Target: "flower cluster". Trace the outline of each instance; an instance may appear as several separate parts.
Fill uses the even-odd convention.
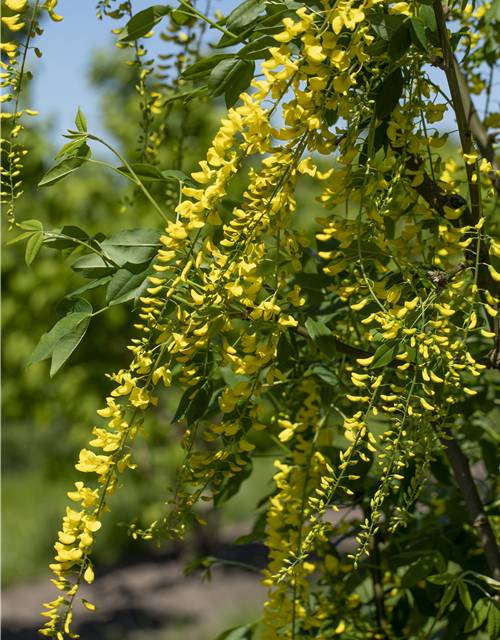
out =
[[[30,18],[24,18],[24,12],[28,9],[27,0],[6,0],[5,6],[13,14],[4,16],[0,19],[10,32],[15,33],[26,30],[27,34],[25,43],[15,40],[0,43],[0,50],[6,57],[6,61],[0,62],[2,69],[2,88],[8,87],[10,91],[1,95],[0,103],[13,103],[13,111],[3,111],[0,115],[2,123],[9,120],[10,126],[9,136],[2,140],[1,150],[5,156],[1,172],[2,199],[0,203],[8,205],[6,212],[11,229],[16,220],[14,212],[17,199],[22,195],[20,174],[23,166],[22,161],[28,150],[17,140],[24,127],[19,121],[24,114],[31,116],[37,115],[37,111],[25,108],[20,108],[20,96],[25,79],[32,80],[32,72],[26,70],[26,56],[32,41],[43,33],[36,18],[39,4],[39,0],[35,2]],[[59,0],[48,0],[39,8],[47,10],[51,19],[56,22],[62,21],[62,17],[55,13],[54,9]],[[35,46],[35,52],[38,58],[42,56],[41,51]]]
[[[485,227],[490,196],[478,202],[475,189],[491,186],[491,164],[481,161],[474,147],[462,149],[463,166],[438,155],[447,140],[432,126],[442,118],[447,106],[435,102],[440,90],[420,72],[429,55],[427,42],[404,50],[407,78],[394,66],[374,24],[391,17],[407,29],[415,15],[407,2],[340,0],[317,11],[304,6],[283,19],[250,90],[240,94],[240,105],[229,109],[197,171],[181,185],[174,218],[168,221],[142,304],[130,369],[109,377],[116,385],[100,415],[109,419],[108,428],[95,428],[90,446],[100,451],[82,450],[76,469],[97,475],[97,490],[79,482],[69,498],[81,503],[82,511],[68,509],[56,547],[56,585],[68,595],[50,604],[45,635],[68,633],[72,607],[81,579],[92,581],[91,550],[95,531],[125,468],[134,467],[127,444],[140,431],[145,437],[144,415],[160,382],[169,387],[177,368],[184,393],[174,418],[181,426],[184,458],[167,500],[167,516],[144,530],[130,527],[133,537],[183,537],[190,515],[203,522],[196,510],[198,501],[216,501],[231,478],[245,470],[256,448],[257,432],[267,430],[286,455],[276,462],[276,491],[268,498],[266,538],[270,559],[264,582],[270,591],[264,614],[263,638],[340,635],[351,630],[353,615],[368,636],[376,630],[369,619],[360,622],[359,597],[348,594],[345,584],[328,582],[341,571],[356,572],[377,533],[387,501],[401,490],[401,499],[392,512],[388,530],[407,525],[411,509],[426,482],[432,454],[448,426],[455,423],[454,404],[478,392],[473,388],[484,367],[474,345],[497,336],[500,280],[493,258],[500,257],[500,245]],[[330,513],[352,498],[352,508],[365,500],[365,514],[356,531],[357,549],[342,565],[332,550]],[[300,180],[315,181],[327,217],[318,218],[317,254],[306,231],[294,227],[300,207],[296,194]],[[364,464],[377,480],[371,496],[357,484]],[[247,170],[246,187],[235,205],[233,177]],[[309,274],[321,281],[320,302],[306,287]],[[471,203],[455,191],[465,170]],[[154,107],[145,99],[144,144],[151,142],[146,126]],[[269,401],[277,414],[274,420],[265,420],[265,406]],[[321,171],[321,156],[330,156],[328,170]],[[413,476],[404,488],[402,484],[411,467]],[[326,321],[307,324],[314,314]]]

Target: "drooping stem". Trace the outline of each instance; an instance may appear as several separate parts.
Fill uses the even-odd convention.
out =
[[[101,143],[113,152],[123,163],[132,177],[135,183],[143,192],[155,209],[166,223],[169,222],[168,218],[148,191],[130,166],[117,150],[100,138],[89,133],[84,133],[87,137]]]
[[[178,0],[183,5],[192,13],[196,14],[200,18],[215,28],[227,35],[233,38],[237,38],[238,36],[227,30],[215,22],[210,19],[202,13],[200,12],[187,2],[184,0]]]
[[[460,490],[463,496],[466,506],[482,547],[492,576],[495,580],[500,581],[500,550],[470,470],[468,458],[464,454],[450,429],[445,427],[443,430],[447,439],[441,439],[442,444],[446,447],[445,452]]]
[[[379,546],[380,536],[378,532],[370,536],[369,546],[370,570],[373,582],[374,599],[378,624],[380,632],[380,636],[382,640],[387,640],[388,636],[388,628],[387,615],[385,607],[380,560]],[[370,518],[371,514],[369,509],[364,509],[365,518]]]

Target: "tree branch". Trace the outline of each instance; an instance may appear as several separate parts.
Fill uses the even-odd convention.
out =
[[[475,265],[475,262],[472,260],[466,260],[461,262],[456,266],[444,271],[437,272],[433,271],[429,271],[428,273],[432,280],[438,285],[437,292],[441,292],[445,287],[449,280],[453,278],[455,275],[464,270]]]
[[[494,151],[492,143],[492,139],[488,134],[479,117],[472,101],[466,82],[455,56],[453,60],[459,90],[469,128],[478,146],[482,156],[491,163],[493,171],[488,174],[497,192],[500,193],[500,178],[495,172],[500,170],[500,162]]]
[[[346,344],[342,342],[337,338],[335,338],[336,342],[336,348],[337,352],[359,359],[366,359],[372,357],[374,353],[359,349]],[[291,331],[311,341],[312,339],[308,331],[303,327],[300,326],[296,327],[290,327]],[[387,365],[394,368],[402,363],[402,361],[396,360]]]
[[[447,438],[441,438],[441,442],[446,447],[445,452],[465,502],[468,511],[483,549],[492,576],[495,580],[500,581],[500,551],[490,523],[470,471],[468,458],[465,456],[450,429],[445,427],[443,430]]]
[[[471,140],[471,136],[457,77],[453,54],[451,50],[443,8],[441,0],[434,0],[433,6],[443,53],[443,69],[446,75],[451,95],[452,102],[456,117],[463,154],[470,154],[472,147]],[[475,171],[475,165],[466,163],[465,166],[467,174],[470,198],[471,202],[471,215],[475,225],[479,221],[480,213],[480,196],[477,182],[473,182],[473,175]]]
[[[445,192],[424,170],[422,183],[414,188],[417,192],[428,204],[432,208],[443,217],[445,217],[445,206],[453,209],[464,208],[459,218],[450,221],[455,228],[474,227],[474,219],[466,200],[458,194]],[[493,297],[500,300],[500,283],[493,279],[488,268],[491,263],[486,245],[482,241],[480,249],[477,284],[480,291],[482,302],[486,302],[484,291],[488,291]],[[488,362],[487,366],[496,368],[500,370],[500,314],[495,319],[488,315],[490,329],[495,335],[493,347],[488,356]],[[475,233],[474,240],[464,252],[466,261],[472,260],[475,265],[478,241]],[[406,168],[412,171],[421,170],[422,160],[410,154],[405,163]],[[500,305],[496,303],[493,307],[498,310]],[[464,237],[470,237],[471,231]]]

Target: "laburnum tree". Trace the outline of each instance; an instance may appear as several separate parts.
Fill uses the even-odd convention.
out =
[[[46,606],[43,636],[77,637],[70,627],[81,581],[93,582],[92,547],[116,490],[127,491],[127,475],[134,473],[134,440],[148,435],[148,407],[159,402],[154,389],[179,383],[184,391],[172,421],[180,426],[184,462],[177,468],[175,484],[157,499],[166,505],[164,517],[141,529],[130,517],[129,534],[147,539],[182,539],[190,523],[235,495],[252,472],[252,461],[272,444],[275,486],[261,499],[253,530],[239,542],[262,540],[270,553],[261,581],[270,590],[260,619],[222,634],[219,639],[338,638],[344,639],[469,638],[486,629],[492,640],[500,637],[499,469],[500,269],[499,201],[500,171],[495,139],[500,122],[497,79],[500,38],[500,0],[443,4],[442,0],[245,0],[225,17],[192,1],[136,9],[133,3],[98,0],[98,18],[113,18],[118,47],[130,51],[137,73],[139,146],[135,157],[126,157],[92,132],[80,110],[54,165],[40,180],[39,187],[50,187],[97,161],[132,181],[127,206],[144,197],[158,214],[158,227],[124,229],[107,237],[105,228],[93,237],[72,224],[48,231],[41,220],[16,220],[16,203],[22,189],[24,114],[34,114],[20,102],[41,8],[58,22],[54,0],[28,7],[26,0],[8,0],[3,23],[14,35],[2,45],[6,107],[4,122],[2,192],[10,224],[24,231],[12,241],[27,240],[26,261],[29,267],[42,247],[62,251],[77,274],[89,281],[58,304],[58,323],[43,335],[28,364],[51,358],[51,376],[58,372],[84,338],[89,323],[110,305],[125,304],[135,319],[128,368],[108,373],[113,388],[75,468],[84,474],[68,494],[70,500],[55,547],[54,584],[62,593]],[[227,112],[196,172],[182,173],[183,130],[193,109],[203,109],[223,95]],[[151,60],[144,39],[158,36],[177,52]],[[172,166],[161,166],[158,152],[175,134],[177,142]],[[104,306],[95,312],[84,294],[99,287],[105,294]],[[182,106],[185,116],[180,132],[168,127],[174,104]],[[91,158],[103,144],[117,157],[114,165]],[[310,196],[325,210],[312,220]]]

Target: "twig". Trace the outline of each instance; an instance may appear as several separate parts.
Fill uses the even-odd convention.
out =
[[[500,551],[482,502],[471,474],[468,459],[462,451],[450,429],[445,427],[443,430],[446,437],[440,440],[445,447],[445,452],[465,502],[468,511],[482,547],[492,576],[495,580],[500,581]]]
[[[431,278],[438,286],[436,291],[439,293],[444,289],[449,280],[453,278],[456,274],[470,267],[474,266],[475,262],[472,260],[466,260],[461,262],[456,266],[444,271],[438,272],[433,271],[429,271],[428,274]]]
[[[374,356],[374,353],[359,349],[346,344],[342,342],[337,338],[335,338],[336,342],[336,351],[356,359],[366,359]],[[290,327],[291,331],[311,341],[312,339],[308,331],[303,327],[300,326],[296,327]],[[402,361],[398,360],[394,360],[386,366],[394,368],[401,365]]]
[[[445,216],[444,206],[454,209],[463,208],[462,213],[459,218],[450,221],[455,228],[473,227],[474,219],[465,199],[458,194],[446,192],[423,170],[423,179],[420,185],[413,187],[417,192],[428,204],[432,208],[443,217]],[[480,249],[477,284],[480,291],[483,305],[486,301],[483,291],[488,291],[495,299],[500,299],[500,283],[493,279],[488,268],[491,263],[486,245],[482,242]],[[495,333],[493,348],[488,355],[486,366],[500,369],[500,314],[494,318],[488,315],[488,320],[491,331]],[[472,260],[476,263],[477,241],[475,235],[473,235],[474,239],[464,252],[466,261]],[[405,163],[406,167],[412,171],[419,170],[424,161],[410,154]],[[499,304],[494,304],[495,309],[499,309]],[[471,231],[463,237],[470,237]],[[483,357],[480,363],[485,363]]]
[[[346,344],[335,338],[336,342],[336,352],[355,358],[356,360],[372,358],[375,354],[372,352],[359,349]],[[476,359],[477,364],[482,364],[489,368],[496,367],[495,363],[490,359],[491,353]],[[303,327],[299,326],[297,327],[289,327],[289,330],[307,339],[313,341],[308,331]],[[389,368],[396,368],[405,362],[399,359],[395,359],[386,366]],[[370,365],[364,365],[364,368],[370,369]]]

